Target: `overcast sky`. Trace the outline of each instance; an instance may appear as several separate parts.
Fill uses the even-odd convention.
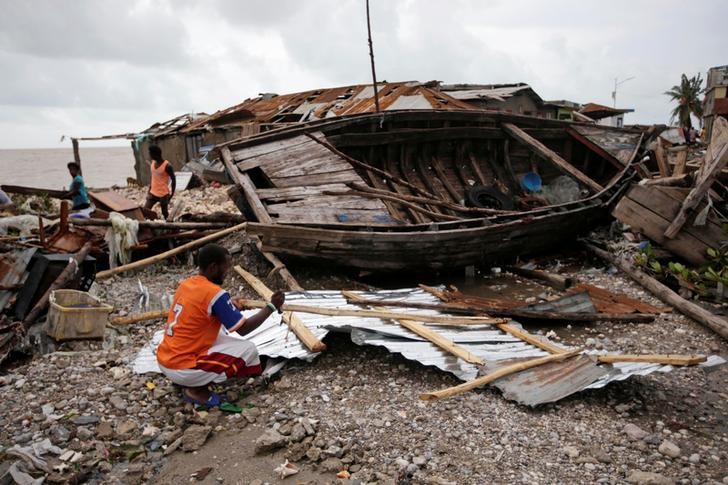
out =
[[[364,0],[276,0],[254,1],[222,0],[0,0],[0,148],[61,147],[60,135],[87,136],[139,131],[152,124],[189,111],[213,112],[264,92],[282,93],[370,81]],[[708,67],[728,63],[723,19],[725,0],[702,0],[698,2],[625,0],[598,1],[484,0],[458,1],[370,0],[378,79],[486,83],[528,82],[544,98],[610,104],[614,78],[636,77],[619,87],[617,104],[637,110],[626,118],[626,123],[668,122],[670,106],[663,92],[679,81],[681,73],[704,75]]]

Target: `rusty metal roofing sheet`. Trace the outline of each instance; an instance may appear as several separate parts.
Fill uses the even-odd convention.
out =
[[[310,121],[339,116],[375,111],[374,93],[371,85],[352,85],[279,95],[261,95],[189,123],[182,131],[191,132],[217,126],[221,126],[251,122],[265,123]],[[468,104],[419,82],[378,83],[377,87],[381,110],[408,109],[449,109],[472,110],[473,106]]]
[[[489,325],[465,326],[429,326],[434,331],[488,362],[484,370],[467,363],[400,326],[379,318],[337,317],[298,313],[298,317],[318,338],[322,338],[330,331],[348,332],[355,344],[381,346],[408,359],[449,372],[463,380],[472,380],[480,374],[517,361],[545,356],[546,352]],[[576,358],[535,368],[497,381],[493,384],[503,391],[505,397],[529,405],[555,401],[586,388],[600,387],[612,381],[625,379],[632,375],[645,375],[655,371],[666,372],[672,370],[671,366],[648,364],[596,364],[594,359],[586,354]],[[312,359],[317,355],[308,351],[280,320],[279,315],[273,315],[254,332],[245,337],[257,345],[259,352],[270,357]],[[339,291],[288,292],[286,299],[291,303],[330,308],[346,307],[360,309],[360,306],[350,305]],[[419,289],[404,289],[360,293],[364,298],[424,303],[438,303],[435,297]],[[135,373],[158,372],[154,351],[162,337],[161,330],[139,354],[134,364]],[[433,310],[402,308],[397,311],[424,316],[438,314]],[[707,367],[725,363],[722,358],[713,355],[703,366]]]
[[[27,267],[32,257],[38,249],[30,248],[28,249],[21,249],[8,252],[0,255],[0,286],[5,287],[11,287],[15,285],[23,283],[27,274]],[[16,290],[2,290],[0,293],[0,311],[2,311],[7,305]]]

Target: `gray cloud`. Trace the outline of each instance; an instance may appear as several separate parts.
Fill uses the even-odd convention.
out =
[[[177,114],[192,111],[214,111],[265,91],[284,92],[370,81],[363,0],[278,0],[274,1],[194,0],[84,0],[63,2],[50,0],[0,0],[0,73],[0,146],[56,146],[60,134],[93,135],[137,130]],[[667,122],[670,103],[661,93],[677,82],[682,72],[693,74],[725,62],[720,0],[707,0],[691,5],[678,1],[618,0],[607,3],[566,0],[544,2],[533,0],[497,1],[371,0],[377,70],[379,79],[491,83],[528,81],[544,98],[611,104],[613,77],[636,77],[619,88],[618,105],[637,109],[628,122]]]

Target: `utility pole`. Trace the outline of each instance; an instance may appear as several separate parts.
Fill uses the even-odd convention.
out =
[[[375,106],[376,112],[380,112],[380,108],[378,96],[377,83],[376,77],[374,56],[370,22],[369,1],[370,0],[366,0],[366,15],[367,21],[368,41],[371,64],[372,78],[374,94]]]
[[[613,107],[616,108],[616,100],[617,90],[618,86],[622,84],[636,78],[633,76],[630,77],[621,81],[618,81],[618,78],[614,77],[614,89],[612,92],[613,103]]]

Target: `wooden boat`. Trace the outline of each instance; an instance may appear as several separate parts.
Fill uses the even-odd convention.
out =
[[[642,134],[638,131],[479,111],[412,110],[354,115],[289,127],[218,146],[227,171],[242,191],[239,205],[252,221],[247,228],[262,240],[263,250],[287,255],[326,260],[339,264],[375,270],[416,270],[439,269],[511,259],[544,250],[572,239],[594,226],[634,173],[632,165],[641,146]],[[527,180],[543,183],[544,191],[534,194],[524,188]],[[571,198],[564,200],[563,193],[547,188],[566,187]]]

